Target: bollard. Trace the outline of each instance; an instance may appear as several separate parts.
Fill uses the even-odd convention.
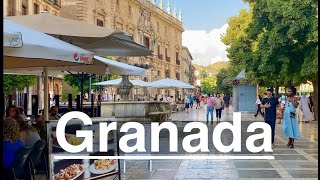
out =
[[[59,103],[60,105],[59,100],[59,95],[56,95],[54,96],[55,106],[57,106],[58,108],[59,109]]]
[[[98,108],[98,116],[96,117],[101,117],[101,95],[98,95],[98,100],[97,104]]]
[[[94,108],[94,94],[91,94],[91,111],[92,117],[95,117]]]
[[[73,103],[72,94],[68,94],[68,108],[71,112],[72,111],[73,105]]]
[[[24,93],[23,104],[24,110],[24,114],[27,115],[28,111],[28,93]]]
[[[79,111],[80,111],[81,108],[80,103],[80,97],[82,96],[78,95],[76,97],[76,110]]]
[[[38,114],[38,107],[39,109],[38,105],[39,107],[38,95],[32,95],[32,115],[37,116]]]

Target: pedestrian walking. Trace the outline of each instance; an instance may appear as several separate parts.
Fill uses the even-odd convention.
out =
[[[234,97],[230,96],[230,106],[233,107],[233,101],[234,103],[233,99],[233,98]]]
[[[216,94],[216,97],[214,99],[214,108],[216,112],[217,123],[219,123],[221,119],[221,117],[223,106],[224,105],[223,102],[222,97],[221,99],[220,94]]]
[[[229,114],[229,110],[230,100],[231,99],[229,94],[228,93],[223,97],[224,103],[224,107],[226,111],[227,116]]]
[[[257,106],[257,110],[255,114],[254,113],[254,117],[258,117],[256,116],[260,113],[264,118],[264,114],[261,110],[261,103],[262,99],[261,95],[258,95],[257,99],[256,100],[255,105]]]
[[[287,91],[287,99],[285,105],[284,117],[283,122],[283,126],[282,126],[285,137],[289,138],[289,140],[287,146],[290,148],[294,148],[294,140],[300,138],[300,131],[297,118],[296,108],[298,107],[299,103],[297,98],[295,97],[296,93],[296,88],[292,86],[293,87],[289,87]]]
[[[206,103],[206,97],[205,96],[201,96],[201,101],[204,106]],[[201,104],[200,105],[201,107]]]
[[[193,108],[194,98],[191,94],[190,96],[189,98],[190,106],[191,110]]]
[[[213,124],[213,118],[214,104],[214,100],[212,96],[213,95],[208,94],[207,101],[206,99],[207,104],[206,115],[207,125],[209,122],[209,112],[211,116],[211,124]]]
[[[184,98],[185,108],[185,109],[188,114],[190,104],[190,100],[188,96],[186,96],[185,100]]]
[[[314,118],[312,112],[310,110],[310,102],[309,98],[305,97],[307,96],[303,94],[301,97],[300,102],[298,107],[299,107],[302,113],[301,121],[307,123],[308,123],[313,120],[314,120]]]
[[[277,110],[277,119],[279,119],[278,125],[279,124],[281,124],[283,117],[285,105],[286,99],[286,97],[287,96],[283,95],[278,99],[279,103]]]
[[[309,99],[310,103],[310,110],[313,114],[314,110],[314,99],[313,101],[314,97],[313,99],[313,93],[310,93]]]
[[[196,105],[196,109],[199,109],[199,111],[201,106],[200,105],[200,97],[197,93],[196,99],[195,97]]]
[[[278,99],[273,96],[273,92],[271,89],[267,89],[267,93],[266,91],[267,96],[268,97],[264,98],[261,104],[261,107],[264,108],[265,108],[264,119],[266,123],[270,125],[272,132],[271,139],[272,137],[272,148],[274,144],[275,129],[276,121],[276,108],[278,104],[279,104]]]

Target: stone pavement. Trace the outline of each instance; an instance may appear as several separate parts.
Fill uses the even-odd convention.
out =
[[[276,129],[275,146],[271,154],[275,156],[275,160],[152,160],[152,171],[148,171],[148,162],[143,160],[134,160],[126,161],[126,174],[122,174],[122,179],[161,179],[165,180],[170,179],[317,179],[318,175],[318,122],[314,121],[308,124],[300,123],[300,128],[302,137],[300,140],[296,140],[294,149],[289,149],[286,145],[288,140],[283,137],[282,132],[281,125],[277,124]],[[203,108],[199,110],[195,109],[190,110],[188,114],[185,112],[178,112],[172,115],[172,121],[177,122],[177,124],[192,121],[206,121],[205,116],[205,109]],[[263,121],[262,117],[254,118],[252,114],[242,114],[242,120],[249,121]],[[232,121],[232,113],[227,116],[224,110],[222,116],[222,121]],[[123,167],[123,160],[122,162],[122,169]]]

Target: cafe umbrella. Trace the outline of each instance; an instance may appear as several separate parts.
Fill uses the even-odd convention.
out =
[[[76,75],[77,71],[82,73],[78,73],[78,77],[81,83],[81,97],[83,96],[83,92],[84,80],[86,80],[85,73],[101,75],[112,74],[126,76],[139,76],[146,77],[147,75],[147,70],[145,69],[134,66],[120,62],[112,60],[98,56],[94,56],[92,64],[86,64],[74,66],[72,65],[67,65],[55,67],[48,67],[47,69],[49,73],[55,74],[62,71],[65,73]],[[14,69],[14,72],[22,74],[39,74],[41,73],[41,69],[31,67],[27,70],[22,68],[18,68]],[[7,73],[13,73],[13,71],[9,70],[4,71]],[[80,104],[81,104],[80,108],[82,108],[83,101],[82,98]]]
[[[147,56],[152,55],[152,52],[145,46],[135,43],[130,35],[122,31],[100,26],[66,18],[54,15],[48,12],[41,12],[43,13],[32,15],[16,16],[6,17],[15,22],[36,30],[53,36],[67,42],[90,51],[95,53],[95,55],[104,56]]]
[[[60,40],[53,37],[37,31],[31,29],[11,21],[7,19],[4,19],[4,30],[8,29],[20,33],[23,41],[23,45],[19,48],[11,47],[3,47],[3,69],[8,70],[22,69],[26,70],[30,68],[41,70],[44,70],[45,77],[44,80],[44,117],[46,121],[48,117],[48,67],[60,67],[64,65],[73,66],[88,64],[93,63],[93,53]]]

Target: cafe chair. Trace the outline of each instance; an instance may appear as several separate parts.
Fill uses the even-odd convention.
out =
[[[18,179],[30,180],[34,180],[33,165],[31,160],[30,155],[33,149],[33,147],[24,147],[17,153],[15,159],[13,160],[12,169],[13,167],[14,176]]]
[[[45,174],[47,179],[49,179],[49,174],[47,156],[48,154],[47,147],[48,149],[46,141],[42,140],[40,140],[36,142],[30,155],[33,165],[33,171],[35,175],[42,174],[44,173]]]

